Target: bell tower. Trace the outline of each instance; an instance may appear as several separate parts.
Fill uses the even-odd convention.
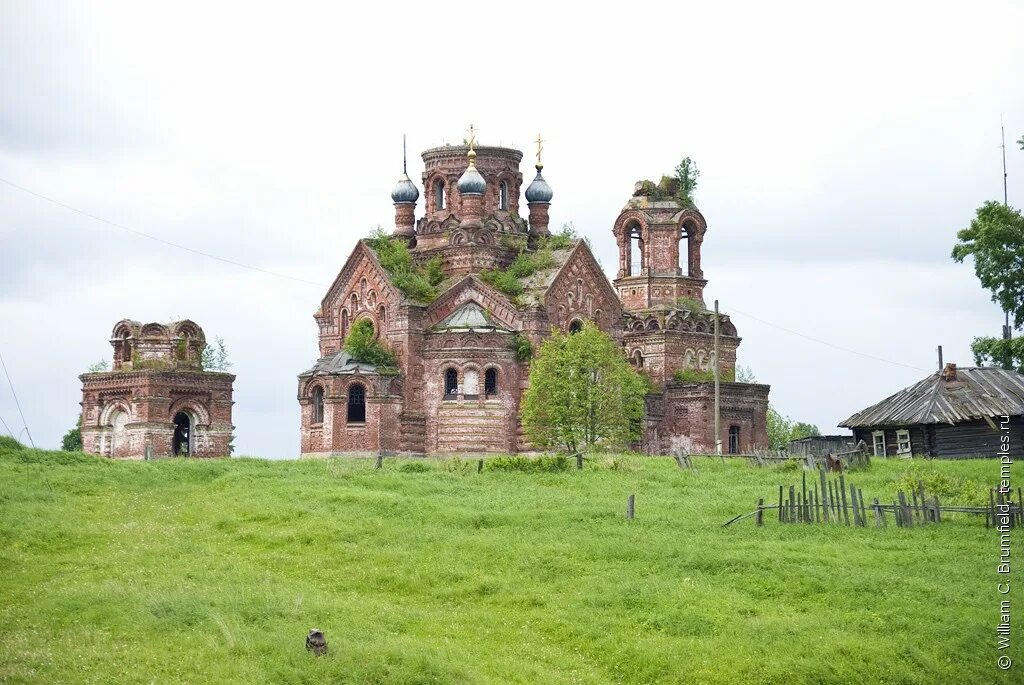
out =
[[[643,310],[658,306],[672,306],[682,298],[703,303],[703,289],[707,282],[703,277],[700,252],[707,225],[703,215],[694,207],[685,207],[677,198],[663,199],[647,194],[647,184],[638,183],[633,196],[626,204],[616,221],[613,230],[619,250],[619,269],[614,284],[627,310]]]

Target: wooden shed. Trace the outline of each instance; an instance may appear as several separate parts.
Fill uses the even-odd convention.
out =
[[[1024,375],[994,367],[959,368],[951,362],[942,370],[855,414],[838,425],[852,430],[856,440],[864,440],[875,456],[918,455],[940,458],[970,458],[999,457],[1006,452],[1016,460],[1024,457]]]

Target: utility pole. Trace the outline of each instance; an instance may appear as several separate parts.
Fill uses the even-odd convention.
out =
[[[716,298],[714,302],[714,353],[715,357],[714,364],[714,378],[715,386],[714,409],[714,422],[716,455],[722,456],[722,446],[720,426],[720,336],[719,313],[719,302]]]
[[[1001,139],[1002,157],[1004,184],[1004,207],[1008,207],[1007,177],[1005,135],[1005,129],[1001,116]],[[1012,329],[1009,320],[1009,311],[1004,311],[1005,317],[1005,321],[1002,332],[1002,336],[1004,340],[1010,340],[1012,337]]]

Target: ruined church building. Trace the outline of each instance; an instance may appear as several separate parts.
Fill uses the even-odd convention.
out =
[[[521,218],[522,152],[511,148],[476,146],[472,133],[468,145],[436,147],[423,152],[424,212],[416,217],[420,191],[404,172],[391,194],[396,215],[392,237],[406,242],[416,265],[438,257],[445,275],[432,302],[418,301],[404,294],[381,264],[369,240],[360,241],[326,293],[314,317],[319,328],[319,361],[298,377],[302,455],[509,453],[533,451],[521,428],[519,405],[528,382],[529,362],[519,360],[513,345],[521,335],[537,350],[552,328],[571,333],[589,320],[621,344],[630,362],[649,375],[657,389],[647,396],[643,438],[637,450],[665,453],[674,437],[688,437],[694,451],[714,452],[714,385],[706,374],[714,365],[714,315],[704,307],[701,250],[708,226],[700,211],[639,183],[611,227],[619,248],[617,278],[610,283],[584,240],[553,250],[554,265],[521,280],[522,294],[510,298],[480,278],[481,271],[508,268],[526,244],[531,252],[549,236],[549,208],[554,194],[542,174],[539,143],[535,176],[524,191],[528,220]],[[721,386],[721,439],[724,452],[739,453],[766,446],[767,385],[722,381]],[[366,319],[397,356],[398,374],[355,361],[344,351],[344,340],[355,322]],[[722,378],[733,378],[740,339],[728,315],[720,315]]]

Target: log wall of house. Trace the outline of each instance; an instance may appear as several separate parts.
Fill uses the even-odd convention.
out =
[[[902,427],[874,427],[854,429],[855,440],[864,440],[869,450],[873,450],[873,432],[884,430],[887,456],[897,456],[897,430],[909,430],[911,442],[911,453],[916,456],[950,459],[979,458],[996,458],[1000,456],[1001,422],[996,418],[996,431],[983,419],[954,425],[940,424],[917,425]],[[1024,459],[1024,416],[1011,417],[1008,425],[1009,453],[1014,460]]]

